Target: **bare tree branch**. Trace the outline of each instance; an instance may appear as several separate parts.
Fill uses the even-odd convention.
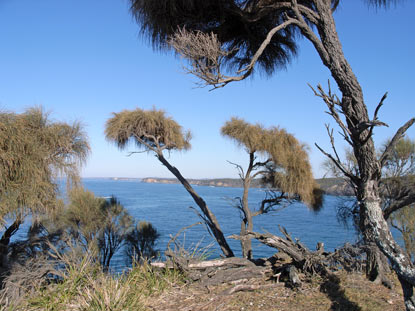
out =
[[[132,151],[127,153],[127,157],[129,157],[134,154],[145,153],[150,151],[145,150],[143,151]]]
[[[402,208],[411,204],[415,203],[415,193],[413,192],[409,194],[402,199],[394,203],[388,207],[383,211],[383,215],[386,221],[389,218],[392,213]]]
[[[286,194],[282,192],[278,195],[272,195],[276,193],[274,191],[271,195],[271,193],[269,190],[267,193],[268,198],[262,200],[260,209],[253,213],[252,216],[253,217],[271,212],[279,211],[287,207],[288,205],[289,204],[285,204],[278,209],[273,208],[276,206],[279,206],[283,200],[285,200],[289,201],[290,198]]]
[[[379,160],[380,166],[383,167],[387,159],[395,146],[398,142],[404,135],[407,130],[415,123],[415,118],[413,118],[408,121],[400,128],[398,130],[394,136],[385,149]]]
[[[134,138],[140,143],[147,147],[150,150],[156,153],[157,155],[160,152],[162,151],[156,148],[150,144],[148,143],[139,136],[140,135],[133,134]]]
[[[242,181],[246,180],[245,179],[245,175],[244,170],[242,166],[238,164],[227,160],[228,164],[229,162],[230,164],[235,166],[238,171],[238,174]]]
[[[300,10],[296,0],[291,1],[293,9],[296,15],[297,19],[294,20],[294,24],[298,26],[300,29],[303,35],[313,44],[320,56],[324,64],[327,65],[330,63],[330,59],[329,54],[324,46],[321,41],[306,22],[302,16],[300,12]]]
[[[374,115],[374,116],[373,120],[377,120],[378,119],[377,116],[379,111],[382,106],[385,99],[387,98],[388,92],[385,92],[385,93],[381,99],[378,105],[375,110]]]
[[[337,150],[335,146],[334,138],[333,133],[333,129],[330,130],[330,128],[328,124],[326,124],[326,128],[328,135],[329,136],[331,145],[334,153],[339,164],[340,162],[341,164],[341,160],[337,152]]]
[[[345,140],[352,146],[353,146],[350,138],[351,134],[350,130],[346,126],[341,119],[335,106],[340,106],[340,101],[336,95],[331,92],[330,82],[328,82],[329,93],[327,94],[319,83],[316,90],[309,84],[308,84],[316,96],[322,98],[326,104],[329,110],[327,113],[332,116],[341,129],[343,133],[340,133]]]
[[[336,165],[342,173],[346,176],[355,184],[357,184],[358,180],[358,177],[353,174],[348,170],[337,160],[330,154],[324,151],[319,145],[315,143],[315,146],[327,157]]]
[[[260,5],[261,8],[253,17],[244,15],[243,16],[246,20],[250,22],[254,22],[259,20],[268,14],[270,10],[292,9],[292,2],[290,1],[285,1],[287,2],[267,3],[264,6]],[[300,4],[301,5],[297,5],[299,10],[303,16],[304,15],[311,23],[316,24],[320,19],[320,17],[318,13],[305,6]],[[240,15],[242,18],[242,13]]]

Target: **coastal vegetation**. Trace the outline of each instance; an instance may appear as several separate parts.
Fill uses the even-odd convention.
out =
[[[224,236],[223,232],[218,221],[205,202],[199,195],[177,168],[171,165],[164,155],[164,151],[184,151],[190,149],[191,145],[190,143],[191,135],[190,131],[184,132],[179,124],[171,118],[166,116],[164,111],[153,108],[152,110],[143,110],[139,108],[131,111],[125,110],[119,113],[114,113],[114,117],[107,121],[105,132],[107,140],[115,143],[120,149],[124,149],[131,140],[140,149],[149,152],[153,152],[157,158],[180,182],[191,196],[202,212],[201,217],[204,221],[226,257],[233,257],[234,255]]]
[[[221,134],[235,143],[248,154],[247,166],[230,162],[238,170],[240,181],[226,181],[242,188],[242,194],[233,201],[241,214],[239,233],[226,237],[218,219],[192,184],[170,161],[167,154],[190,150],[192,135],[163,110],[138,108],[114,113],[105,125],[105,138],[122,150],[133,144],[136,149],[129,154],[151,153],[175,176],[198,206],[196,213],[202,221],[172,233],[163,255],[157,250],[158,230],[150,222],[135,220],[116,197],[102,198],[83,188],[80,182],[80,171],[90,152],[89,142],[81,124],[52,121],[43,108],[31,108],[21,113],[0,112],[0,222],[4,226],[0,239],[0,310],[244,310],[249,306],[251,310],[395,310],[398,306],[415,311],[415,265],[415,212],[415,142],[404,135],[415,122],[412,117],[380,148],[375,148],[374,133],[376,126],[388,126],[377,117],[386,99],[385,93],[370,118],[359,82],[346,59],[336,29],[333,13],[338,7],[340,0],[245,1],[225,0],[130,0],[132,13],[147,38],[158,48],[173,50],[189,61],[186,71],[200,78],[200,84],[216,89],[247,78],[260,69],[269,75],[285,67],[297,53],[297,41],[302,37],[310,42],[337,84],[340,96],[320,85],[311,88],[313,94],[322,99],[340,130],[340,135],[350,146],[343,160],[338,154],[332,128],[326,127],[333,153],[317,147],[328,159],[325,165],[335,178],[323,180],[320,184],[313,178],[306,147],[284,129],[249,123],[235,116],[221,127]],[[254,218],[301,201],[315,212],[321,209],[324,189],[334,187],[342,194],[349,194],[340,208],[343,219],[351,216],[361,239],[356,245],[348,243],[332,251],[325,250],[323,240],[312,250],[279,225],[281,235],[254,232]],[[205,250],[185,249],[179,241],[180,233],[202,222],[221,250],[222,258],[209,259]],[[263,187],[265,196],[255,211],[248,202],[249,189],[254,186]],[[252,239],[275,249],[275,254],[267,258],[255,258]],[[126,263],[124,271],[118,274],[111,270],[111,261],[118,252],[123,253]],[[240,240],[243,258],[236,257],[228,239]],[[25,221],[29,223],[26,238],[12,240]],[[392,236],[390,226],[401,232],[404,243],[402,248]],[[66,180],[66,196],[59,192],[58,177]],[[384,8],[393,1],[371,0],[370,4]],[[225,181],[217,181],[216,185],[224,186]]]
[[[31,108],[20,114],[9,112],[0,113],[0,222],[6,226],[0,241],[0,268],[7,271],[10,239],[19,229],[25,218],[29,215],[35,220],[39,215],[53,212],[59,204],[58,197],[58,189],[55,179],[61,175],[67,176],[68,188],[79,183],[79,168],[85,161],[90,150],[86,135],[81,125],[76,122],[72,124],[51,121],[47,113],[40,108]]]
[[[242,213],[241,230],[241,241],[243,257],[252,259],[252,245],[247,233],[253,230],[253,216],[271,212],[275,206],[279,206],[287,203],[292,200],[302,201],[316,209],[322,205],[321,191],[316,186],[304,146],[299,143],[294,136],[289,134],[284,130],[276,128],[266,129],[259,125],[251,125],[240,119],[234,118],[221,128],[222,135],[232,139],[246,148],[250,159],[246,174],[240,165],[236,165],[243,184],[244,191],[238,207]],[[158,160],[171,172],[184,187],[191,196],[202,212],[199,215],[220,247],[225,257],[233,257],[234,253],[224,235],[219,222],[204,200],[177,168],[171,165],[164,155],[164,151],[182,151],[190,149],[191,131],[184,132],[179,124],[171,118],[166,116],[164,111],[155,109],[145,110],[139,108],[130,111],[126,110],[119,113],[114,113],[113,117],[107,121],[105,133],[108,140],[114,143],[121,149],[125,149],[131,141],[137,148],[149,152],[153,152]],[[262,184],[269,190],[258,211],[254,213],[248,206],[248,193],[252,180],[260,176]],[[264,162],[256,161],[258,153],[265,158]]]
[[[252,243],[247,233],[253,231],[253,217],[269,213],[276,209],[285,207],[294,201],[302,201],[318,211],[322,204],[321,191],[316,186],[305,149],[294,136],[279,128],[266,129],[258,124],[252,125],[239,118],[234,117],[221,128],[222,135],[233,140],[241,147],[245,149],[249,157],[248,166],[245,170],[241,165],[230,162],[237,168],[243,187],[243,195],[237,199],[237,206],[241,213],[241,225],[240,238],[243,258],[253,259]],[[252,181],[256,178],[260,178],[267,191],[266,196],[262,202],[260,208],[256,211],[249,207],[248,200],[249,191]],[[264,158],[262,162],[258,157]]]
[[[382,211],[382,199],[380,193],[382,170],[396,144],[415,121],[412,117],[398,129],[379,156],[376,151],[373,136],[376,127],[388,125],[378,119],[378,114],[385,101],[387,93],[380,100],[371,118],[370,117],[362,88],[343,52],[343,48],[337,32],[333,14],[341,1],[312,0],[304,1],[224,1],[209,0],[201,2],[193,0],[159,1],[131,0],[132,12],[141,28],[143,35],[150,39],[154,46],[163,49],[172,49],[189,61],[185,70],[199,78],[200,86],[210,86],[214,89],[224,87],[230,83],[243,80],[251,76],[254,72],[262,70],[269,75],[285,67],[297,52],[297,42],[301,37],[311,43],[324,66],[328,69],[338,88],[340,95],[334,94],[329,83],[327,91],[320,85],[310,88],[326,104],[329,114],[340,129],[341,136],[350,145],[357,163],[358,171],[354,172],[343,166],[335,145],[333,130],[327,125],[327,130],[333,151],[332,155],[316,145],[337,167],[350,181],[355,190],[360,216],[359,227],[366,245],[382,253],[387,258],[398,277],[403,290],[406,310],[415,310],[415,268],[410,258],[394,239]],[[368,2],[378,7],[385,7],[397,1],[374,0]]]
[[[304,168],[310,168],[304,147],[292,136],[283,130],[275,128],[268,129],[234,118],[222,127],[223,135],[229,137],[246,150],[249,156],[247,172],[240,165],[234,164],[239,170],[243,192],[238,201],[242,213],[241,232],[228,238],[240,240],[244,258],[232,258],[228,261],[206,261],[206,257],[193,257],[198,252],[168,248],[164,254],[168,263],[151,263],[159,254],[156,249],[157,240],[160,235],[151,223],[135,221],[114,196],[107,199],[97,197],[91,192],[82,189],[72,173],[67,189],[68,202],[60,201],[57,191],[48,203],[49,209],[39,210],[23,210],[34,219],[26,239],[9,243],[3,255],[2,289],[0,293],[2,307],[6,310],[47,310],[51,304],[57,309],[92,310],[99,308],[119,310],[130,308],[145,310],[148,305],[154,304],[163,292],[174,292],[179,285],[186,284],[190,290],[194,284],[204,285],[207,280],[218,291],[224,284],[241,282],[241,278],[248,278],[249,282],[240,287],[222,288],[223,294],[232,296],[239,291],[265,291],[270,288],[279,288],[281,284],[294,288],[308,288],[316,277],[322,293],[329,298],[356,307],[354,298],[333,298],[322,288],[327,288],[324,281],[340,287],[339,270],[355,274],[370,266],[362,255],[366,246],[345,246],[333,252],[325,252],[323,243],[318,244],[317,251],[311,251],[300,242],[292,238],[284,228],[280,228],[283,238],[270,234],[260,234],[252,231],[253,216],[270,212],[276,206],[285,207],[295,200],[304,202],[317,209],[321,198],[316,195],[317,184],[310,174],[303,175]],[[388,186],[390,197],[386,209],[409,193],[413,164],[413,144],[407,140],[401,140],[391,152],[394,156],[388,162],[383,183]],[[392,225],[401,229],[408,255],[412,257],[413,233],[411,226],[411,210],[395,209],[391,212]],[[259,210],[255,211],[248,206],[246,194],[254,181],[274,194],[266,196]],[[252,245],[245,242],[255,239],[278,250],[276,255],[268,259],[254,259]],[[133,268],[119,277],[110,274],[110,261],[122,247],[126,265]],[[167,119],[176,130],[181,127],[163,113],[154,109],[150,111],[139,111],[139,115],[148,113],[157,115],[161,123],[154,125],[153,132],[159,135],[168,125],[159,126]],[[150,140],[145,142],[168,144],[169,151],[175,149],[171,138],[166,139],[146,133],[141,136],[150,136]],[[142,130],[134,118],[127,118],[129,124],[133,123],[134,137]],[[381,276],[388,278],[388,284],[391,288],[396,281],[386,268]],[[326,186],[338,183],[340,179],[326,180]],[[296,178],[302,180],[295,189],[295,183],[285,183]],[[42,117],[42,109],[27,110]],[[308,196],[304,182],[308,183],[313,196]],[[190,142],[181,143],[178,135],[181,148],[190,148]],[[2,152],[3,159],[10,154],[5,146]],[[56,179],[50,178],[50,182],[57,188]],[[118,133],[126,134],[125,128],[121,127]],[[176,245],[180,245],[174,236],[171,241]],[[126,145],[129,140],[118,137]],[[85,137],[82,146],[89,146]],[[22,115],[12,114],[15,118],[26,116]],[[307,182],[301,179],[305,176],[309,176]],[[392,193],[402,193],[398,197]],[[135,295],[140,290],[143,294]]]

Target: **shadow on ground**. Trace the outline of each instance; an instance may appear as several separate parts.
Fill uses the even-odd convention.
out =
[[[331,275],[320,285],[320,291],[326,295],[330,299],[332,303],[330,309],[334,311],[362,311],[361,307],[356,303],[349,300],[345,294],[345,290],[341,288],[340,283],[340,279],[335,275]]]

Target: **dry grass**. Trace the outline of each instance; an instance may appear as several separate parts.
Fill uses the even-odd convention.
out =
[[[237,292],[231,295],[225,294],[228,289],[236,285],[224,284],[216,287],[202,288],[193,285],[188,287],[171,289],[164,292],[156,297],[150,297],[146,304],[146,310],[185,311],[262,311],[266,310],[285,311],[335,310],[352,311],[392,311],[404,309],[402,294],[397,285],[394,290],[389,290],[382,286],[374,284],[366,280],[361,274],[345,274],[341,273],[334,279],[326,281],[316,279],[304,284],[300,290],[292,290],[283,286],[275,286],[269,287],[269,282],[261,281],[255,284],[264,288],[249,292]]]
[[[94,254],[89,253],[77,257],[76,252],[59,255],[57,259],[66,266],[64,271],[58,270],[55,274],[60,275],[60,279],[51,280],[36,278],[36,282],[29,282],[29,278],[33,277],[36,271],[32,272],[31,276],[26,277],[24,273],[28,267],[17,269],[12,276],[7,288],[0,292],[0,311],[59,311],[63,310],[104,311],[146,310],[145,303],[150,295],[154,298],[166,289],[182,284],[182,277],[175,271],[158,272],[153,270],[148,264],[137,266],[127,273],[117,276],[112,275],[102,272],[102,268],[94,261]],[[38,270],[44,276],[43,268]],[[43,261],[49,268],[48,262]],[[7,289],[12,288],[13,292]]]
[[[0,311],[59,311],[63,310],[104,311],[124,311],[128,310],[141,311],[147,310],[174,311],[260,311],[269,310],[288,311],[331,310],[342,311],[392,311],[404,309],[402,293],[398,281],[391,276],[395,283],[394,289],[390,290],[382,286],[368,282],[362,274],[339,272],[327,280],[316,277],[307,280],[302,275],[303,283],[301,289],[292,289],[285,287],[283,283],[266,280],[251,280],[236,284],[221,284],[216,286],[202,287],[196,283],[185,283],[183,277],[174,270],[161,271],[152,269],[148,264],[136,266],[129,272],[119,276],[115,276],[104,273],[94,259],[94,254],[86,253],[82,256],[75,252],[68,252],[63,255],[57,255],[55,260],[65,265],[67,269],[53,272],[50,263],[44,262],[46,269],[42,269],[39,262],[23,268],[17,269],[9,280],[19,287],[20,291],[14,291],[14,297],[6,290],[0,291]],[[36,270],[44,276],[46,272],[59,276],[58,281],[50,281],[35,274]],[[236,291],[236,286],[251,285],[251,291]],[[34,271],[28,273],[31,266]]]

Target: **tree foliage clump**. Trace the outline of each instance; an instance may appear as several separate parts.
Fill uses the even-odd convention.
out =
[[[400,209],[415,203],[415,193],[414,189],[415,181],[415,141],[407,137],[403,137],[396,142],[393,148],[391,148],[388,156],[383,163],[381,179],[379,181],[383,215],[386,220]],[[357,230],[359,230],[358,226],[359,222],[359,206],[356,204],[347,204],[340,207],[339,212],[340,220],[345,221],[350,217],[353,218]],[[357,160],[352,151],[347,148],[342,164],[349,172],[353,172],[354,175],[359,176],[359,170]],[[322,164],[328,173],[336,177],[344,177],[341,171],[329,158]],[[378,150],[378,157],[381,157],[391,140],[389,138]],[[351,182],[350,185],[356,192],[356,189]],[[346,181],[350,182],[346,177]]]
[[[203,1],[195,0],[163,0],[159,1],[131,0],[131,10],[138,23],[142,25],[142,33],[151,39],[155,47],[164,49],[170,46],[166,43],[178,30],[184,28],[193,32],[198,32],[208,34],[212,33],[226,49],[223,65],[241,69],[249,64],[267,36],[268,32],[283,21],[282,9],[277,10],[264,1],[207,0]],[[258,62],[267,73],[271,74],[274,70],[284,68],[296,53],[297,47],[295,41],[296,27],[286,27],[274,35],[265,50],[259,58]],[[269,7],[266,13],[258,9],[259,6]],[[310,1],[300,1],[306,3],[305,6],[311,6]],[[193,37],[191,42],[196,42]]]
[[[275,127],[267,129],[258,124],[254,125],[250,124],[239,118],[233,118],[225,124],[221,130],[222,135],[231,138],[240,146],[246,148],[248,153],[257,153],[265,158],[265,162],[256,164],[262,167],[261,176],[264,182],[271,188],[275,188],[285,193],[293,195],[298,195],[302,201],[311,206],[317,207],[321,199],[317,194],[317,186],[314,179],[305,146],[300,143],[294,136],[286,132],[286,130]]]
[[[395,228],[401,233],[405,248],[408,255],[413,260],[415,260],[415,211],[414,213],[415,204],[411,204],[400,209],[392,214],[390,219],[391,225]]]
[[[146,221],[139,221],[127,234],[125,238],[125,251],[127,260],[129,264],[143,260],[149,260],[157,256],[157,250],[155,249],[157,240],[160,236],[156,228],[150,223]]]
[[[171,118],[166,116],[165,111],[156,109],[148,110],[143,110],[138,108],[132,111],[126,110],[118,113],[114,113],[112,118],[107,121],[106,126],[105,133],[108,140],[115,142],[120,149],[126,148],[131,137],[138,148],[156,150],[154,149],[167,150],[187,150],[191,147],[190,143],[191,135],[190,131],[183,131],[182,127],[175,121]]]
[[[239,118],[234,117],[221,128],[222,135],[233,140],[249,154],[249,164],[245,170],[241,165],[232,163],[238,170],[243,186],[243,195],[240,199],[237,206],[241,212],[241,244],[243,257],[253,259],[252,245],[248,235],[253,229],[253,217],[275,211],[276,207],[287,206],[290,202],[300,200],[316,210],[322,206],[322,194],[316,186],[305,149],[294,136],[281,129],[274,127],[267,129],[259,124],[253,125]],[[249,189],[253,180],[259,177],[268,189],[266,198],[262,200],[260,207],[256,212],[249,207],[248,201]],[[258,158],[263,158],[262,163]]]
[[[110,266],[110,262],[113,256],[120,248],[128,232],[130,231],[133,224],[133,219],[125,209],[115,197],[107,199],[96,197],[92,192],[78,188],[71,191],[69,196],[70,202],[52,221],[53,229],[60,231],[64,239],[67,237],[71,239],[73,243],[82,247],[85,251],[92,248],[96,250],[99,255],[99,261],[105,271]]]
[[[80,123],[76,122],[72,124],[51,121],[46,113],[41,108],[31,108],[20,114],[4,112],[0,114],[0,221],[4,221],[4,217],[19,213],[46,211],[52,208],[57,193],[56,178],[61,175],[66,175],[73,181],[77,181],[80,165],[84,163],[90,150],[86,135],[83,131]]]

